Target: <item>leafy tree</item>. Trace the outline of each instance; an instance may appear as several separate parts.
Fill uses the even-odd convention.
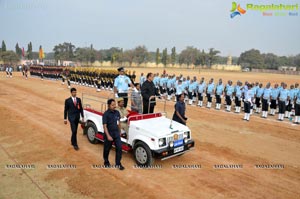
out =
[[[161,59],[160,56],[159,48],[157,48],[156,51],[156,59],[155,57],[156,65],[158,65],[159,64]]]
[[[148,51],[146,47],[144,46],[137,46],[134,50],[134,61],[139,64],[147,62],[148,56]]]
[[[239,63],[242,67],[259,68],[263,68],[264,62],[263,57],[260,53],[260,51],[255,49],[251,49],[251,50],[246,51],[242,53],[241,53],[240,57],[238,61],[238,65]]]
[[[27,59],[32,60],[33,58],[32,49],[32,45],[31,41],[28,45],[27,52]]]
[[[75,58],[74,51],[75,47],[72,43],[64,42],[63,44],[59,44],[55,46],[54,46],[53,50],[54,52],[54,56],[56,60],[70,60],[70,61],[74,59]]]
[[[4,52],[6,51],[6,45],[4,40],[3,39],[2,44],[1,51]]]
[[[171,51],[171,64],[174,65],[175,65],[176,61],[176,47],[173,47]]]
[[[182,64],[187,64],[189,66],[191,64],[195,64],[196,66],[197,60],[199,60],[200,51],[196,48],[192,47],[194,46],[189,46],[187,47],[185,48],[187,49],[182,50],[180,54],[179,55],[179,63]]]
[[[168,61],[168,59],[167,48],[165,48],[162,53],[162,62],[164,66],[166,66]]]
[[[13,51],[2,51],[0,54],[0,56],[1,60],[5,63],[11,63],[9,64],[17,63],[20,59],[20,57]]]
[[[22,56],[22,49],[20,48],[18,42],[15,47],[16,54],[20,57]]]
[[[221,53],[220,52],[220,51],[213,49],[215,48],[210,48],[208,54],[207,53],[208,64],[210,68],[217,60],[217,54]]]

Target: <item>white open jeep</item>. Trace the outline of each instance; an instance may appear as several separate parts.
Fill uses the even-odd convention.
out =
[[[128,130],[127,135],[121,136],[122,146],[122,150],[127,152],[132,151],[137,164],[140,166],[150,166],[156,158],[163,160],[183,154],[194,147],[194,142],[192,139],[190,129],[186,126],[167,118],[165,113],[139,114],[135,112],[129,111],[127,123],[128,123]],[[82,126],[84,134],[86,134],[89,141],[94,144],[100,141],[104,142],[104,132],[102,122],[103,113],[107,110],[106,99],[91,95],[83,94],[82,98],[84,109],[85,126]],[[93,102],[93,106],[90,102],[88,105],[87,101]],[[100,110],[95,108],[96,107],[101,107]]]

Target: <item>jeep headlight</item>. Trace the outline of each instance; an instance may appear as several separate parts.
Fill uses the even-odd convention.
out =
[[[184,131],[183,137],[189,139],[190,137],[190,133],[191,132],[187,131],[185,133]]]
[[[159,147],[162,147],[166,145],[166,138],[160,138],[158,144],[159,142]]]
[[[174,146],[174,142],[172,140],[169,144],[170,147],[172,148]]]
[[[187,138],[184,138],[184,142],[185,144],[189,141],[188,140]]]

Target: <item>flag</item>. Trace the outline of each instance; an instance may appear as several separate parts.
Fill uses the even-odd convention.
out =
[[[24,46],[23,48],[22,46],[22,56],[24,59],[25,55]]]
[[[46,56],[45,55],[43,51],[42,46],[40,46],[39,53],[39,59],[43,60],[42,59]]]

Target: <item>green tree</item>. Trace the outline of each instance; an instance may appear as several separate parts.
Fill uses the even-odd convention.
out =
[[[171,64],[174,65],[175,65],[176,61],[176,47],[173,47],[171,51]]]
[[[251,50],[246,51],[242,53],[241,54],[237,63],[243,67],[258,68],[263,68],[264,62],[263,57],[260,53],[260,51],[255,49],[251,49]]]
[[[279,59],[277,55],[276,57],[276,55],[272,53],[267,53],[269,54],[262,54],[262,56],[264,60],[264,68],[271,69],[276,69],[278,68],[280,63],[279,64]]]
[[[2,44],[1,51],[4,52],[6,51],[6,45],[4,40],[3,39]]]
[[[148,58],[148,51],[146,47],[144,46],[137,46],[134,50],[134,61],[139,64],[147,62]]]
[[[162,53],[162,59],[161,60],[164,66],[165,67],[166,67],[168,60],[167,48],[165,48]]]
[[[70,42],[71,43],[65,42],[63,44],[59,44],[55,46],[54,46],[53,50],[54,52],[54,56],[56,60],[66,60],[70,61],[74,60],[75,57],[74,52],[75,48],[76,50],[75,45],[74,45]]]
[[[218,53],[219,55],[220,51],[213,49],[215,48],[210,48],[208,54],[207,53],[208,64],[210,68],[218,59],[217,56]]]
[[[0,54],[0,56],[1,60],[5,63],[13,64],[18,62],[20,61],[20,57],[13,51],[2,51]]]
[[[198,60],[199,60],[200,51],[196,48],[192,47],[194,46],[189,46],[187,47],[185,48],[187,49],[182,50],[180,54],[179,55],[179,63],[182,64],[187,64],[189,66],[191,64],[192,64],[196,65]]]
[[[156,65],[158,65],[159,64],[161,59],[160,56],[159,48],[157,48],[156,51],[156,55],[155,59],[156,61]]]
[[[32,49],[32,45],[31,41],[28,45],[27,52],[27,59],[32,60],[33,58]]]
[[[18,42],[15,47],[16,54],[20,57],[22,56],[22,49],[20,48]]]

